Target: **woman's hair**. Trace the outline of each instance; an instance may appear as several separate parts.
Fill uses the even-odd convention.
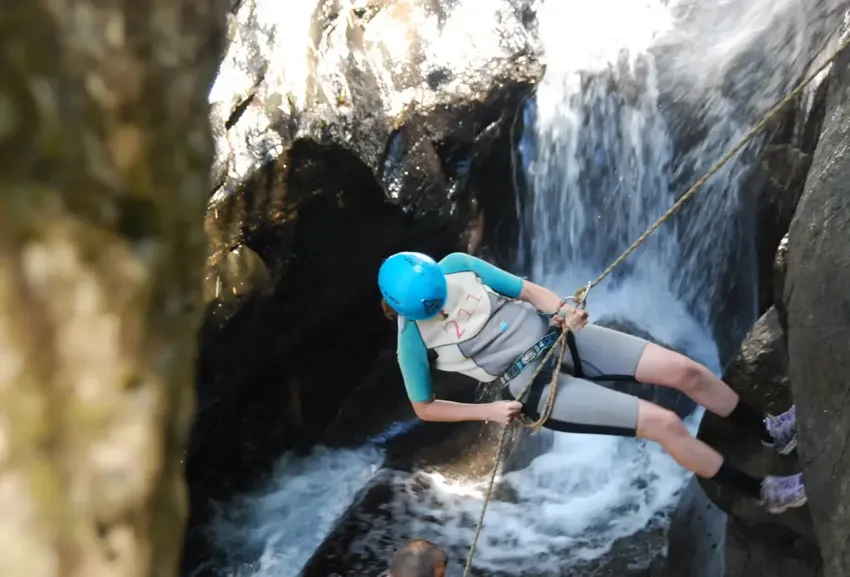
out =
[[[398,315],[394,309],[388,304],[386,300],[382,298],[381,301],[381,307],[384,315],[387,319],[391,321],[395,321],[398,317]]]
[[[444,569],[448,562],[448,555],[444,550],[435,544],[425,539],[410,539],[392,557],[389,568],[389,577],[433,577],[439,569]]]

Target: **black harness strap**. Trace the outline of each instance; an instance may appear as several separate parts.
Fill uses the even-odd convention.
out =
[[[623,382],[640,382],[632,375],[623,375],[617,374],[592,376],[587,376],[584,372],[582,362],[577,347],[574,334],[571,330],[567,334],[567,343],[573,363],[573,368],[572,375],[577,378],[580,378],[595,382],[596,381]],[[561,371],[564,372],[562,364]]]
[[[567,331],[566,340],[573,362],[573,376],[580,378],[584,378],[584,373],[580,357],[578,353],[575,337],[573,331]]]
[[[570,374],[575,377],[584,379],[593,382],[630,382],[635,383],[639,382],[633,375],[621,374],[600,375],[591,377],[584,374],[583,365],[577,347],[573,331],[567,331],[566,341],[573,363],[572,371],[568,371],[562,361],[557,363],[560,372]],[[535,378],[523,403],[523,412],[530,416],[537,415],[537,410],[545,388],[551,383],[554,363],[548,362],[546,366],[542,368]],[[506,383],[502,391],[502,397],[507,400],[514,400]],[[514,375],[521,371],[513,370]],[[503,382],[510,380],[506,378]]]

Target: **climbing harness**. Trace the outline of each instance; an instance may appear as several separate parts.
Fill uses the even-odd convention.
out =
[[[793,100],[850,45],[850,34],[825,61],[761,119],[746,135],[678,200],[642,234],[594,280],[578,290],[568,299],[575,303],[577,308],[583,310],[590,290],[598,285],[629,256],[658,228],[674,214],[718,171],[767,125],[779,112]],[[518,402],[528,394],[538,375],[552,356],[556,348],[560,350],[552,376],[545,408],[536,421],[530,422],[522,416],[518,420],[523,426],[537,432],[550,417],[556,396],[560,370],[560,361],[564,356],[568,346],[568,340],[573,340],[572,331],[565,327],[555,342],[548,350],[527,384],[515,398]],[[504,426],[498,443],[496,458],[490,477],[483,504],[462,575],[464,577],[468,576],[481,531],[486,511],[492,496],[495,480],[505,452],[509,426]],[[571,350],[574,355],[574,359],[578,359],[577,353]]]
[[[545,335],[515,360],[497,381],[501,385],[505,386],[516,377],[536,359],[542,354],[547,353],[556,342],[559,336],[557,331],[553,330]]]

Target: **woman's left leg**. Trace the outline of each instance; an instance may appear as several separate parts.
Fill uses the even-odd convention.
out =
[[[679,390],[708,410],[759,437],[763,443],[774,448],[782,454],[788,454],[796,447],[797,439],[796,414],[795,406],[777,417],[766,414],[740,399],[739,395],[703,365],[681,354],[648,342],[642,354],[635,372],[635,377],[638,381],[670,387]]]
[[[635,378],[640,382],[660,385],[677,389],[689,396],[693,400],[713,413],[722,417],[728,417],[740,402],[739,395],[704,366],[681,354],[648,342],[636,367]]]
[[[604,380],[604,376],[631,377],[640,382],[670,387],[679,390],[708,410],[726,419],[760,438],[764,444],[773,447],[782,454],[790,453],[796,445],[797,439],[796,415],[794,407],[777,417],[767,415],[741,400],[733,390],[704,366],[683,355],[654,344],[638,337],[596,325],[589,324],[574,333],[576,347],[583,371],[588,378]],[[569,352],[564,360],[566,365],[573,366]]]

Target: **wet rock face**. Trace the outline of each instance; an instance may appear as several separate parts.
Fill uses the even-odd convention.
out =
[[[848,341],[850,281],[843,272],[848,268],[848,227],[850,211],[846,191],[850,168],[846,151],[850,142],[850,54],[845,53],[834,65],[829,77],[814,93],[810,116],[802,132],[800,148],[769,146],[765,171],[776,161],[769,173],[759,208],[760,236],[778,241],[778,249],[762,250],[762,265],[773,251],[772,267],[759,273],[770,280],[762,286],[761,304],[774,301],[748,335],[740,349],[727,366],[723,379],[748,402],[773,414],[785,410],[792,401],[797,405],[800,434],[799,456],[780,457],[718,417],[706,412],[698,436],[719,450],[731,462],[754,475],[795,473],[803,469],[810,506],[773,516],[755,505],[752,499],[707,480],[699,481],[708,496],[728,514],[724,551],[725,575],[746,577],[760,575],[846,575],[845,550],[847,520],[844,503],[849,495],[842,480],[843,450],[848,436],[843,407],[846,397],[846,345]],[[793,213],[789,231],[783,235],[782,228]]]
[[[804,188],[824,119],[826,99],[829,82],[828,77],[814,89],[809,107],[798,99],[791,104],[774,128],[771,142],[762,154],[753,179],[762,183],[757,196],[757,253],[759,290],[758,305],[759,314],[763,314],[770,306],[781,303],[781,291],[778,300],[775,286],[777,278],[774,267],[778,245],[788,230]]]
[[[230,44],[211,95],[217,156],[215,183],[204,223],[210,242],[205,291],[208,301],[198,358],[198,413],[187,462],[196,525],[202,523],[208,498],[222,498],[256,480],[285,449],[306,449],[319,440],[342,445],[357,443],[410,413],[394,354],[396,326],[382,316],[376,279],[380,262],[396,250],[419,250],[439,259],[450,251],[478,251],[505,265],[516,237],[515,186],[523,182],[513,163],[511,137],[523,128],[517,110],[543,71],[535,58],[533,13],[523,2],[494,2],[487,12],[472,13],[461,5],[426,2],[306,2],[282,12],[274,2],[243,0],[230,22]],[[192,536],[187,545],[187,567],[200,555]],[[448,382],[445,389],[448,398],[464,392]]]
[[[68,3],[27,2],[6,4],[0,12],[0,190],[0,424],[0,574],[7,576],[169,577],[176,574],[186,513],[185,487],[181,462],[193,410],[192,363],[203,304],[200,288],[206,243],[201,220],[213,153],[206,98],[217,64],[216,52],[224,38],[224,2],[183,0],[167,3],[130,0],[105,3],[80,1]]]
[[[723,169],[709,179],[693,199],[684,205],[674,220],[679,224],[679,244],[690,247],[688,257],[707,264],[688,276],[690,285],[702,287],[690,297],[696,306],[710,294],[713,305],[709,320],[723,365],[735,354],[753,321],[776,303],[772,267],[778,242],[787,231],[802,190],[824,117],[826,83],[820,77],[781,111]],[[658,61],[660,93],[659,102],[670,130],[676,155],[672,188],[683,193],[745,135],[775,103],[781,102],[790,88],[803,81],[826,57],[824,48],[846,9],[846,3],[834,0],[805,0],[793,5],[807,14],[806,19],[765,13],[765,30],[739,39],[749,45],[730,58],[725,50],[714,51],[710,46],[721,38],[712,30],[729,30],[740,17],[744,3],[716,12],[711,4],[688,6],[674,32],[654,50]],[[723,212],[730,234],[711,234],[705,243],[703,231],[688,224]],[[686,37],[688,47],[693,37],[702,38],[703,51],[682,49],[681,39]],[[722,138],[717,126],[737,125]],[[730,211],[730,201],[738,206]]]
[[[727,516],[707,497],[695,475],[684,489],[670,522],[667,556],[662,569],[652,575],[659,577],[718,577],[723,575],[724,555],[724,544],[726,540],[726,528]]]
[[[846,50],[834,65],[827,100],[826,121],[802,198],[789,231],[785,299],[788,317],[789,376],[800,423],[800,453],[811,511],[825,565],[825,576],[834,577],[850,574],[850,558],[847,552],[847,542],[850,537],[850,463],[846,451],[850,434],[850,414],[848,410],[850,362],[848,347],[850,340],[850,197],[848,190],[850,172],[850,51]]]

